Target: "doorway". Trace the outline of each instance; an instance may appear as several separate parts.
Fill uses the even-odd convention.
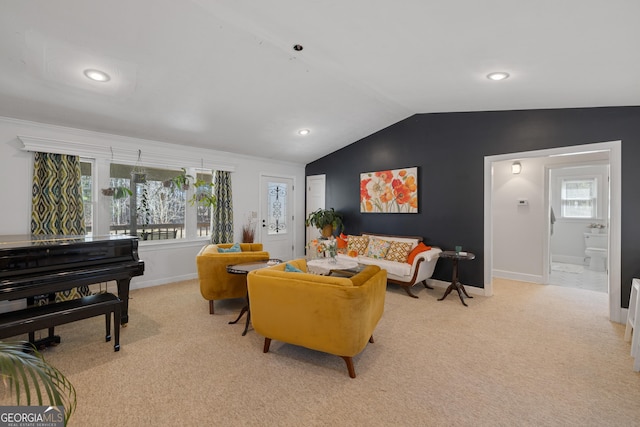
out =
[[[605,293],[609,291],[609,191],[609,151],[556,158],[560,163],[549,163],[545,168],[545,175],[547,186],[546,198],[550,204],[549,263],[548,275],[544,282],[550,285],[588,290]]]
[[[494,276],[494,251],[500,246],[494,247],[494,210],[493,206],[494,166],[497,162],[508,160],[522,163],[522,169],[526,168],[523,160],[558,157],[601,151],[609,151],[610,178],[609,248],[609,317],[611,321],[621,322],[622,311],[620,302],[621,298],[620,282],[621,278],[620,264],[621,232],[621,141],[613,141],[575,146],[491,156],[485,157],[484,166],[485,177],[484,182],[484,239],[485,243],[484,252],[484,283],[485,295],[489,296],[493,294],[492,280]],[[548,249],[549,245],[550,225],[549,218],[550,206],[548,200],[541,200],[545,205],[544,209],[540,210],[539,223],[541,239],[535,243],[540,249],[531,251],[536,258],[541,256],[541,260],[533,262],[538,266],[537,276],[542,284],[542,278],[549,271],[549,258]],[[516,244],[524,245],[527,250],[533,250],[529,242],[515,240]],[[514,206],[521,201],[513,199]],[[516,249],[510,248],[513,253],[519,253]],[[530,209],[527,205],[521,209]],[[543,184],[534,184],[541,187]],[[539,172],[540,177],[544,174]]]
[[[306,211],[305,215],[307,216],[318,209],[325,209],[326,181],[326,175],[320,175],[306,176],[307,185],[306,183]],[[306,230],[306,244],[316,237],[318,230],[310,226],[305,228]]]
[[[294,249],[294,240],[293,207],[294,183],[292,177],[286,177],[267,175],[260,175],[260,235],[264,250],[269,252],[271,258],[286,260],[293,259]]]

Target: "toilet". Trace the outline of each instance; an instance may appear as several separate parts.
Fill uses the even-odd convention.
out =
[[[604,234],[584,233],[584,238],[586,250],[585,251],[585,256],[590,259],[588,269],[595,271],[607,271],[608,241],[608,234]]]

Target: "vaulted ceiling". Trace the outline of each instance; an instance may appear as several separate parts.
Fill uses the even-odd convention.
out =
[[[0,115],[16,118],[225,151],[308,163],[416,113],[640,105],[639,0],[482,0],[340,0],[173,0],[114,0],[101,2],[82,0],[4,0],[0,5]],[[110,75],[109,82],[90,81],[82,71],[96,68]],[[511,77],[498,83],[485,77],[493,71],[506,71]],[[308,136],[298,135],[299,129],[310,129]]]

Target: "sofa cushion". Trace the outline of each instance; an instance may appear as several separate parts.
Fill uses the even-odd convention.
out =
[[[424,243],[420,242],[411,252],[408,257],[406,262],[409,264],[413,264],[413,262],[415,258],[419,253],[427,251],[431,249],[431,247],[424,244]]]
[[[368,265],[374,265],[378,266],[382,269],[386,270],[389,276],[394,276],[402,278],[410,275],[412,266],[406,263],[401,263],[393,261],[382,259],[376,259],[368,257],[363,256],[359,256],[357,259],[358,263]],[[345,255],[338,255],[339,259]]]
[[[365,255],[367,250],[369,240],[369,236],[362,236],[348,235],[348,252],[351,252],[352,250],[357,251],[358,255]]]
[[[239,243],[235,243],[230,247],[225,249],[225,248],[218,247],[218,252],[223,253],[229,253],[238,252],[242,252],[241,248]]]
[[[384,259],[391,245],[391,242],[386,240],[380,239],[374,237],[370,237],[369,242],[367,247],[366,256],[373,258],[380,259]]]
[[[207,245],[201,249],[198,255],[215,254],[219,253],[217,245],[213,244],[209,244]]]
[[[362,236],[366,236],[370,238],[374,237],[379,239],[391,241],[405,242],[411,244],[411,249],[415,248],[421,240],[421,239],[414,237],[405,237],[393,236],[379,235],[368,233],[363,233]]]
[[[284,270],[286,272],[292,272],[303,273],[303,271],[297,268],[289,263],[286,263]]]
[[[392,241],[388,251],[385,257],[385,259],[392,261],[400,262],[404,263],[407,262],[408,256],[412,249],[412,244],[408,242]]]

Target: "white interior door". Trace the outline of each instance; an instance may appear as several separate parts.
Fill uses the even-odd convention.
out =
[[[294,249],[293,200],[293,178],[261,175],[261,192],[260,235],[264,250],[268,251],[271,258],[277,258],[285,261],[293,259]]]
[[[305,218],[312,212],[318,209],[325,209],[326,179],[326,175],[320,175],[308,176],[306,179],[306,211]],[[306,227],[306,243],[319,236],[320,234],[316,227]]]

